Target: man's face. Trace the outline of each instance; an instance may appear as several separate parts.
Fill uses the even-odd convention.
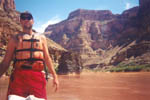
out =
[[[32,27],[34,23],[32,16],[28,14],[25,14],[21,16],[20,20],[21,24],[24,29],[32,29]]]

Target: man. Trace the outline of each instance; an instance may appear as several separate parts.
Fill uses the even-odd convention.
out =
[[[44,65],[46,64],[49,70],[53,77],[53,83],[57,91],[59,84],[58,79],[55,71],[53,67],[51,59],[49,55],[46,39],[43,35],[39,35],[35,34],[32,30],[33,23],[34,23],[32,14],[28,12],[24,12],[20,14],[20,22],[22,26],[23,30],[23,32],[16,35],[9,40],[5,57],[0,65],[0,77],[6,72],[12,60],[14,61],[13,68],[14,69],[11,76],[8,90],[8,94],[9,96],[12,95],[24,97],[26,98],[27,97],[30,95],[34,95],[36,98],[40,98],[42,100],[44,99],[45,100],[47,99],[46,94],[46,81],[43,73],[42,72],[44,69]]]

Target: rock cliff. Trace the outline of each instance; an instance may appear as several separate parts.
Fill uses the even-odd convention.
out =
[[[81,9],[77,9],[77,10],[70,13],[68,19],[68,20],[71,19],[77,19],[92,20],[109,20],[115,17],[114,13],[113,15],[111,11],[107,10],[89,10]]]
[[[16,7],[14,0],[0,0],[0,8],[4,10],[13,9],[14,9],[15,11]]]
[[[7,11],[6,11],[2,8],[0,6],[0,43],[1,47],[0,48],[3,48],[4,45],[5,47],[7,43],[11,35],[12,35],[16,34],[22,30],[19,22],[19,12],[18,12],[14,9],[7,9]]]
[[[49,37],[61,45],[65,48],[69,50],[78,52],[81,57],[84,67],[102,66],[114,65],[118,64],[122,62],[130,63],[132,60],[136,65],[137,63],[135,62],[141,62],[148,63],[150,62],[146,59],[150,59],[147,55],[150,48],[149,47],[149,41],[150,37],[149,32],[150,32],[149,25],[150,20],[149,15],[149,4],[148,0],[140,0],[140,5],[139,7],[135,7],[125,11],[121,14],[112,14],[111,11],[105,10],[104,11],[92,10],[79,9],[70,13],[68,18],[65,20],[61,22],[54,25],[50,25],[46,28],[45,32],[47,37]]]

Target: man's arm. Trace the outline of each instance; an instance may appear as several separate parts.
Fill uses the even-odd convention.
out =
[[[4,58],[0,64],[0,77],[6,72],[8,68],[13,57],[13,55],[15,48],[15,42],[14,38],[11,38],[8,43],[6,53],[4,57]]]
[[[53,83],[56,87],[56,91],[58,88],[59,84],[58,80],[57,75],[53,66],[52,61],[49,55],[47,44],[46,38],[47,37],[43,36],[43,45],[44,49],[43,47],[44,55],[44,59],[47,66],[54,79],[53,78]]]

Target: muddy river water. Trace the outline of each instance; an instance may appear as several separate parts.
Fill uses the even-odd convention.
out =
[[[60,86],[59,90],[56,92],[54,92],[54,88],[52,88],[52,80],[49,80],[47,84],[47,90],[48,100],[150,100],[150,72],[141,72],[121,73],[102,73],[98,72],[100,73],[85,73],[78,75],[61,75],[59,76]],[[6,96],[7,89],[8,83],[8,78],[4,77],[3,76],[0,80],[0,100],[5,100]]]

